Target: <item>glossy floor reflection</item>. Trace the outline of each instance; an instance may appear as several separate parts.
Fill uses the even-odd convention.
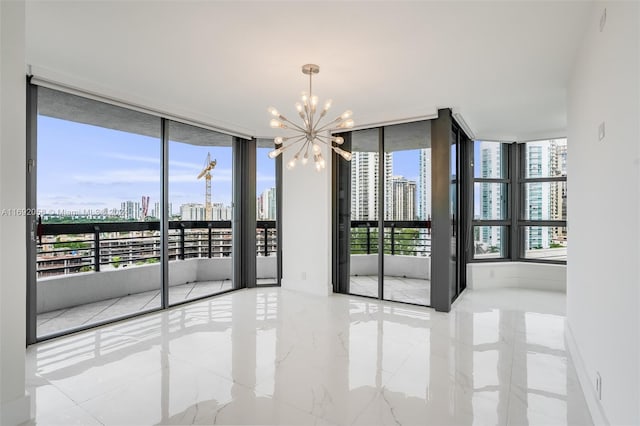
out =
[[[161,302],[159,289],[124,296],[52,311],[37,314],[37,336],[41,337],[60,332],[126,316],[160,308]],[[169,287],[169,299],[171,304],[177,304],[230,290],[232,289],[232,280],[216,280],[214,281],[197,281]]]
[[[394,301],[429,306],[430,302],[431,285],[429,280],[385,275],[383,280],[384,286],[384,299]],[[351,276],[349,284],[349,294],[358,295],[378,298],[378,275],[361,275],[359,276]]]
[[[274,288],[243,290],[29,347],[27,353],[27,384],[32,396],[36,424],[130,425],[167,424],[293,424],[378,425],[567,424],[586,425],[592,423],[564,343],[564,295],[522,290],[489,290],[464,293],[450,314],[438,313],[431,309],[342,295],[320,298]]]

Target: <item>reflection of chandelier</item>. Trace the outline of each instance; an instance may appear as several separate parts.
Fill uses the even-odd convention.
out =
[[[269,107],[268,111],[274,116],[269,123],[272,128],[288,129],[296,133],[291,136],[283,137],[279,136],[274,139],[274,143],[279,146],[268,154],[270,158],[275,158],[290,147],[300,144],[300,148],[287,164],[288,169],[295,167],[297,160],[301,158],[302,164],[306,164],[312,153],[316,168],[320,172],[325,166],[325,161],[322,155],[319,143],[330,146],[333,150],[347,161],[351,160],[352,154],[334,145],[340,145],[344,143],[344,138],[328,135],[323,133],[333,128],[338,129],[353,128],[354,122],[351,118],[352,112],[348,110],[332,121],[320,126],[320,122],[330,108],[332,101],[328,99],[316,119],[318,97],[312,94],[312,75],[319,73],[319,66],[314,64],[307,64],[302,66],[302,72],[309,76],[309,93],[303,92],[301,101],[295,105],[298,112],[303,121],[303,127],[295,124],[282,115],[274,107]]]

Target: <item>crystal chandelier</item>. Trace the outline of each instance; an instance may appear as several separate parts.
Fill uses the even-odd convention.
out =
[[[312,75],[319,73],[319,66],[314,64],[306,64],[302,66],[302,73],[309,76],[309,93],[302,92],[301,102],[295,104],[298,113],[303,122],[302,126],[293,123],[280,113],[273,106],[267,109],[273,116],[269,124],[273,128],[290,130],[293,134],[285,137],[279,136],[275,138],[274,142],[278,147],[267,155],[273,159],[292,146],[300,146],[296,153],[287,164],[287,169],[292,169],[300,158],[302,164],[306,164],[312,154],[317,171],[325,169],[325,161],[322,154],[320,144],[324,144],[331,147],[334,151],[348,161],[352,159],[352,154],[335,145],[342,145],[345,140],[341,137],[326,134],[328,130],[353,128],[354,122],[351,118],[352,112],[348,110],[333,120],[321,125],[323,119],[331,106],[332,100],[326,101],[322,109],[318,114],[318,97],[312,94]]]

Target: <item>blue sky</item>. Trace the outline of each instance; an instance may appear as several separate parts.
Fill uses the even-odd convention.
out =
[[[396,151],[392,153],[393,161],[393,176],[402,176],[409,180],[413,180],[417,183],[419,179],[419,156],[420,150],[407,150],[403,151]]]
[[[127,200],[140,201],[143,195],[150,197],[150,209],[160,200],[161,180],[160,168],[161,148],[159,139],[65,120],[38,116],[38,209],[76,211],[120,208],[120,203]],[[169,147],[169,197],[175,213],[184,203],[204,203],[205,181],[196,177],[204,166],[207,153],[218,162],[212,173],[212,201],[230,205],[232,193],[232,152],[230,147],[202,147],[171,141]],[[393,174],[417,181],[419,177],[419,150],[393,152]],[[268,158],[269,148],[259,148],[257,154],[257,194],[275,185],[275,161]]]
[[[38,208],[46,210],[60,210],[75,211],[120,208],[120,203],[127,200],[140,201],[142,196],[149,196],[151,208],[160,200],[161,179],[160,168],[160,139],[47,117],[38,116],[38,162],[37,166]],[[204,203],[205,184],[204,179],[196,179],[204,165],[207,152],[218,162],[212,173],[212,201],[230,205],[232,190],[232,156],[231,147],[205,147],[171,142],[169,148],[169,197],[175,213],[184,202]],[[275,186],[275,163],[265,155],[268,150],[259,150],[264,152],[258,155],[258,193],[269,187]]]

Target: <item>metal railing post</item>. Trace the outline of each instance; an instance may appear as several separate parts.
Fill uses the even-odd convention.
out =
[[[208,258],[212,258],[212,224],[210,223],[208,223]]]
[[[366,232],[367,250],[367,254],[371,254],[371,242],[370,227],[371,226],[367,225]]]
[[[391,254],[394,255],[395,255],[395,223],[392,223],[391,228]]]
[[[185,231],[184,224],[180,222],[180,259],[183,260],[185,259]]]
[[[100,229],[98,226],[94,226],[94,271],[99,273],[100,269]]]
[[[268,233],[267,224],[265,223],[263,224],[264,236],[264,256],[267,257],[268,255]]]

